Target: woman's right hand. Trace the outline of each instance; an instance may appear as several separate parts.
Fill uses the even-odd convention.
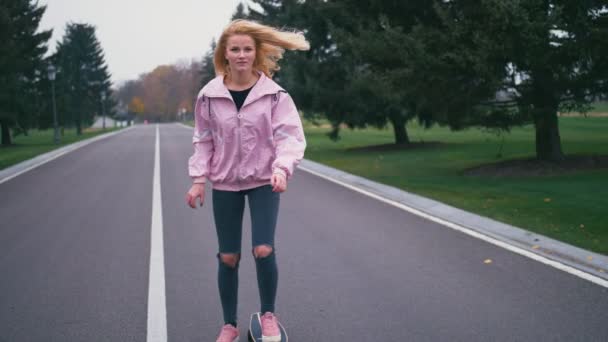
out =
[[[188,205],[192,208],[196,209],[196,199],[200,197],[200,207],[202,207],[204,202],[205,192],[205,187],[204,183],[194,183],[189,190],[186,195],[186,201]]]

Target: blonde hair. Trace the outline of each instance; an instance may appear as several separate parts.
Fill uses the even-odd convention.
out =
[[[254,70],[260,71],[270,77],[280,69],[278,62],[282,57],[285,49],[292,50],[307,50],[311,47],[302,32],[292,32],[282,31],[275,28],[257,23],[252,21],[239,19],[233,21],[224,29],[214,52],[214,64],[216,75],[230,75],[229,65],[225,57],[228,38],[234,35],[240,34],[249,36],[254,40],[256,49],[256,55],[253,67]]]

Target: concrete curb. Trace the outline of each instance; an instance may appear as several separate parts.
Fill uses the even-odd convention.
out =
[[[118,131],[102,134],[91,138],[76,142],[71,144],[48,152],[37,156],[33,158],[14,165],[0,171],[0,184],[1,184],[26,172],[55,159],[63,155],[97,141],[108,138],[117,134],[122,133],[134,128],[136,126],[132,126]]]
[[[529,252],[571,267],[604,280],[608,280],[608,256],[592,252],[513,226],[484,217],[417,195],[354,175],[342,171],[331,167],[308,160],[303,160],[299,167],[304,171],[309,170],[352,186],[424,213],[506,243]]]

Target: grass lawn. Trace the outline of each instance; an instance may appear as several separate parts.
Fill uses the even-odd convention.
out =
[[[53,142],[53,129],[43,130],[31,130],[28,136],[20,135],[12,139],[13,145],[6,147],[0,145],[0,170],[18,163],[63,146],[82,140],[104,133],[120,129],[121,128],[107,128],[105,132],[101,129],[86,129],[81,136],[77,136],[75,129],[70,130],[66,129],[61,139],[61,143],[56,146]]]
[[[589,112],[593,113],[596,112],[604,113],[608,113],[608,102],[598,102],[593,105],[593,109]]]
[[[488,176],[465,176],[462,171],[473,166],[516,158],[534,157],[534,126],[517,128],[505,135],[501,158],[496,157],[504,138],[477,129],[455,132],[436,127],[426,130],[414,124],[407,126],[411,141],[438,142],[442,144],[416,149],[384,151],[365,151],[351,148],[392,143],[393,139],[392,129],[341,130],[342,139],[337,142],[330,141],[326,135],[330,128],[316,127],[307,124],[305,129],[308,145],[305,158],[313,160],[364,177],[444,202],[453,206],[536,232],[584,248],[608,255],[608,220],[605,215],[608,204],[608,169],[570,172],[562,175],[535,177],[518,177],[500,178]],[[563,150],[567,154],[608,154],[608,117],[560,117],[560,130]]]

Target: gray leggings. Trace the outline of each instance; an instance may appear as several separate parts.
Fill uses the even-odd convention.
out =
[[[274,238],[280,199],[280,194],[273,192],[271,185],[267,185],[251,189],[236,192],[230,191],[213,190],[212,194],[213,210],[219,247],[218,259],[219,263],[218,272],[218,284],[225,322],[236,326],[238,287],[238,261],[235,267],[222,263],[220,254],[238,254],[240,258],[242,235],[242,223],[246,196],[248,199],[252,225],[252,248],[262,245],[266,245],[272,248],[272,253],[266,257],[255,259],[260,300],[262,313],[269,311],[273,313],[277,289],[278,279]]]

